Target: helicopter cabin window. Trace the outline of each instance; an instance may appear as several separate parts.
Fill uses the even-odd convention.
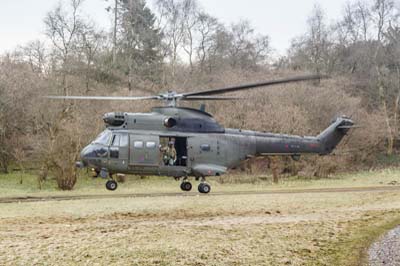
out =
[[[157,148],[156,147],[156,143],[154,142],[146,142],[146,148],[151,149]]]
[[[120,141],[120,145],[118,146],[123,147],[128,147],[129,142],[129,138],[127,134],[123,134],[122,136],[121,134]]]
[[[139,149],[143,148],[143,141],[135,141],[134,144],[134,148]]]
[[[167,136],[165,137],[160,137],[160,164],[168,166],[187,166],[187,137],[173,137]]]
[[[210,145],[208,144],[202,144],[200,147],[202,151],[207,151],[207,152],[211,150]]]

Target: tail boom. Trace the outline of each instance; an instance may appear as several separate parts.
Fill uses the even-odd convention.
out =
[[[291,135],[287,135],[264,133],[259,132],[255,133],[256,151],[256,155],[262,156],[265,155],[296,155],[314,153],[314,154],[325,155],[330,154],[348,132],[354,125],[353,121],[345,117],[338,117],[331,125],[317,136],[313,137],[304,137]]]

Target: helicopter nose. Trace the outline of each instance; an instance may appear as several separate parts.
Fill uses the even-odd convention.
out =
[[[92,147],[90,146],[92,145],[89,145],[87,146],[81,151],[80,156],[81,160],[85,167],[86,166],[88,165],[88,162],[90,155],[93,151]]]

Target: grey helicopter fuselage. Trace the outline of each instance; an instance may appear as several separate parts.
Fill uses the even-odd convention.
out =
[[[312,153],[322,155],[330,154],[353,125],[353,121],[345,117],[337,117],[330,126],[317,136],[313,137],[305,137],[226,128],[222,127],[211,115],[203,111],[189,108],[175,107],[156,107],[149,113],[108,113],[103,118],[108,128],[100,134],[98,138],[82,150],[81,157],[84,166],[92,167],[108,174],[120,173],[144,175],[160,175],[178,177],[184,177],[193,176],[197,177],[218,176],[226,173],[228,169],[237,167],[242,161],[255,156],[280,155],[290,155],[296,158],[302,154]],[[162,147],[167,145],[172,140],[174,144],[177,154],[176,162],[172,165],[166,165],[163,160]]]

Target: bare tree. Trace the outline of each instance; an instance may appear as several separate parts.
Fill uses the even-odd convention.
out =
[[[270,38],[269,36],[259,35],[260,36],[256,37],[253,43],[253,48],[250,54],[251,58],[251,62],[252,61],[254,66],[258,65],[262,64],[261,65],[265,66],[268,62],[269,57],[272,51],[272,49],[270,43]]]
[[[46,34],[52,42],[57,53],[61,61],[61,68],[60,70],[62,78],[62,87],[64,95],[68,95],[68,86],[67,82],[68,66],[69,68],[68,62],[69,58],[76,48],[79,34],[84,24],[79,12],[82,4],[84,0],[70,0],[69,5],[69,9],[64,8],[61,3],[52,11],[47,14],[44,20],[46,28]]]
[[[370,22],[371,18],[369,9],[365,2],[359,1],[357,1],[355,5],[356,7],[356,11],[355,16],[360,25],[363,39],[363,41],[367,41],[368,39],[368,34],[370,26]]]
[[[42,85],[42,79],[34,72],[32,72],[31,67],[27,64],[21,63],[13,57],[8,57],[4,58],[0,58],[0,148],[0,166],[4,172],[8,172],[8,165],[15,160],[22,161],[21,154],[25,149],[27,144],[21,141],[22,138],[27,138],[30,136],[35,114],[32,110],[39,91]]]
[[[119,17],[120,1],[122,0],[111,0],[112,4],[113,5],[106,8],[107,12],[111,12],[112,10],[113,16],[113,23],[112,42],[113,43],[112,50],[112,62],[114,65],[116,61],[117,49],[117,37],[118,27]],[[104,0],[107,2],[110,0]]]
[[[383,35],[385,30],[386,30],[389,25],[390,21],[393,20],[397,19],[398,15],[395,8],[395,2],[392,0],[375,0],[371,12],[375,23],[377,40],[379,44],[382,40]]]
[[[327,41],[327,36],[328,34],[325,23],[325,14],[320,5],[315,5],[311,15],[308,19],[309,33],[310,34],[309,39],[310,56],[311,61],[315,67],[315,70],[318,74],[322,69],[324,49],[326,49]]]
[[[190,73],[192,73],[194,68],[193,63],[193,58],[196,34],[196,27],[199,23],[198,15],[199,11],[196,0],[185,0],[183,3],[183,10],[182,14],[183,18],[184,27],[183,50],[187,53],[189,61]]]
[[[243,66],[247,63],[249,50],[252,48],[251,38],[255,30],[250,26],[250,22],[246,20],[243,20],[239,22],[231,25],[230,33],[231,39],[231,45],[229,49],[229,55],[232,67]]]
[[[166,50],[165,49],[164,55],[168,55],[170,57],[171,73],[172,79],[174,83],[176,72],[176,68],[177,62],[179,58],[179,50],[182,46],[184,41],[185,36],[185,32],[184,15],[182,11],[184,8],[184,0],[180,1],[170,0],[157,0],[156,3],[157,8],[160,15],[159,25],[162,33],[164,37],[165,46]]]
[[[88,25],[84,27],[83,26],[79,34],[79,43],[78,45],[82,53],[85,60],[85,83],[86,93],[90,92],[90,79],[96,56],[101,48],[103,47],[106,39],[105,34],[101,31],[97,30],[94,25]]]
[[[218,30],[222,27],[217,19],[201,11],[198,15],[198,19],[197,30],[199,35],[199,39],[198,44],[196,48],[197,60],[199,63],[201,72],[204,72],[205,68],[206,59],[210,59],[212,53],[213,55],[218,50],[217,34]],[[214,49],[214,53],[212,51]]]
[[[28,62],[31,67],[32,71],[37,73],[40,74],[44,74],[46,70],[47,62],[47,53],[44,42],[37,40],[36,41],[32,41],[30,42],[26,45],[22,47],[22,51],[24,58]]]
[[[398,18],[398,11],[396,10],[394,1],[390,0],[376,0],[371,11],[374,20],[376,31],[376,47],[374,57],[373,55],[377,79],[377,86],[382,110],[384,114],[387,130],[387,139],[388,143],[387,148],[387,154],[391,155],[393,153],[394,141],[399,136],[395,136],[396,132],[398,132],[397,125],[397,121],[394,122],[393,117],[397,120],[398,106],[399,104],[396,95],[392,111],[391,109],[391,91],[393,91],[393,87],[390,83],[389,78],[392,71],[388,65],[388,61],[385,57],[390,50],[391,46],[385,46],[385,39],[384,41],[385,34],[389,37],[387,41],[391,41],[393,46],[397,47],[400,43],[397,42],[396,31],[391,25],[392,23],[397,24]],[[398,69],[397,65],[395,63],[395,69]],[[398,76],[398,70],[395,72]],[[385,33],[389,31],[389,35]]]

